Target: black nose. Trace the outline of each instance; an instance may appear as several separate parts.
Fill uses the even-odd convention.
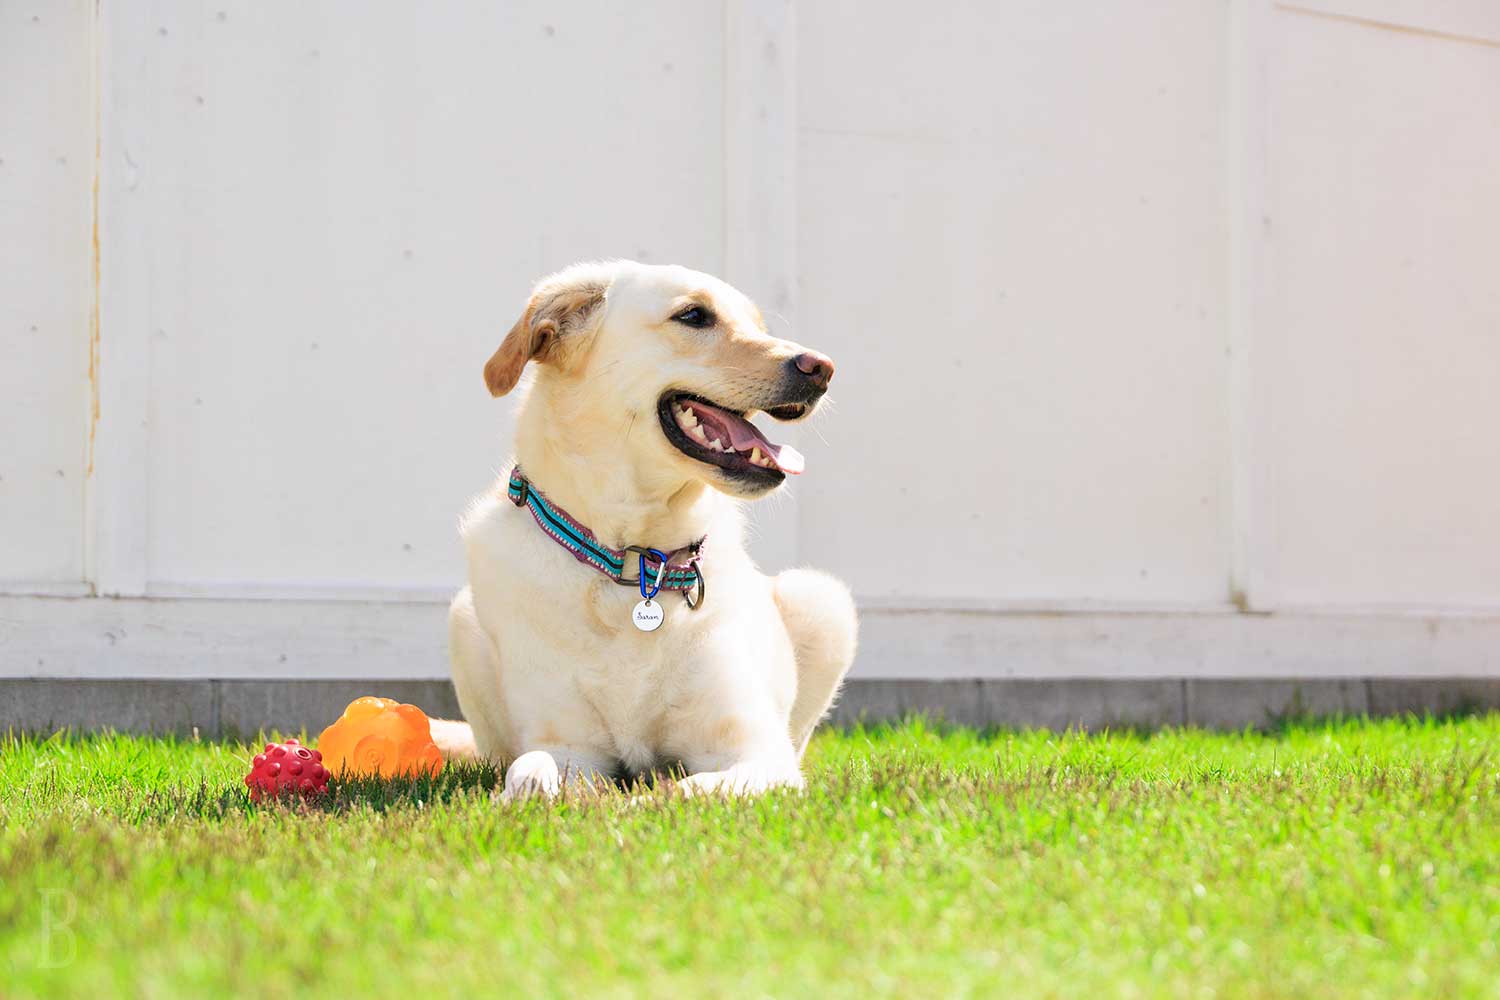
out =
[[[833,360],[828,356],[816,351],[806,351],[796,356],[794,360],[796,369],[811,382],[821,389],[826,389],[833,376],[835,367]]]

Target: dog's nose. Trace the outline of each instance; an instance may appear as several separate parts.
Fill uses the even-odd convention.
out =
[[[796,368],[814,384],[822,389],[826,389],[833,376],[835,368],[833,360],[828,356],[816,351],[804,351],[795,358]]]

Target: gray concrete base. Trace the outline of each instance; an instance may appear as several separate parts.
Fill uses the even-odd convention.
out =
[[[833,722],[846,724],[857,721],[885,721],[920,713],[959,725],[1062,729],[1079,725],[1089,728],[1154,727],[1183,724],[1184,718],[1183,681],[1167,679],[1123,680],[1074,679],[1062,680],[1015,679],[951,680],[871,680],[850,681],[832,715]]]
[[[835,723],[891,720],[920,712],[955,724],[1025,728],[1149,728],[1188,724],[1217,729],[1267,726],[1285,718],[1339,715],[1439,714],[1500,709],[1500,678],[1348,679],[1160,679],[852,680],[832,715]],[[320,732],[357,696],[374,693],[416,704],[435,717],[457,717],[460,710],[448,681],[268,680],[126,680],[0,679],[0,731],[49,732],[62,728],[189,733],[196,729],[204,736],[251,736],[263,730]]]
[[[457,699],[450,681],[426,680],[368,682],[348,680],[134,680],[0,679],[0,731],[51,732],[63,728],[189,734],[195,729],[203,736],[252,736],[262,731],[318,733],[337,718],[349,702],[362,695],[377,694],[418,705],[432,717],[460,717]]]

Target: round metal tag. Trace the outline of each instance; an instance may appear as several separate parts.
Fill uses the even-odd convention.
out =
[[[639,602],[635,605],[632,617],[632,622],[637,629],[643,632],[649,632],[654,631],[660,627],[664,620],[664,609],[660,603],[647,599]]]

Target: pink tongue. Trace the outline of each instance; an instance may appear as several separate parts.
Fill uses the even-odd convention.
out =
[[[804,456],[790,445],[778,445],[771,442],[750,422],[734,414],[691,400],[685,403],[702,419],[706,415],[711,426],[718,425],[728,432],[730,445],[748,457],[752,450],[758,447],[763,455],[769,458],[779,470],[791,475],[801,474],[806,466]]]

